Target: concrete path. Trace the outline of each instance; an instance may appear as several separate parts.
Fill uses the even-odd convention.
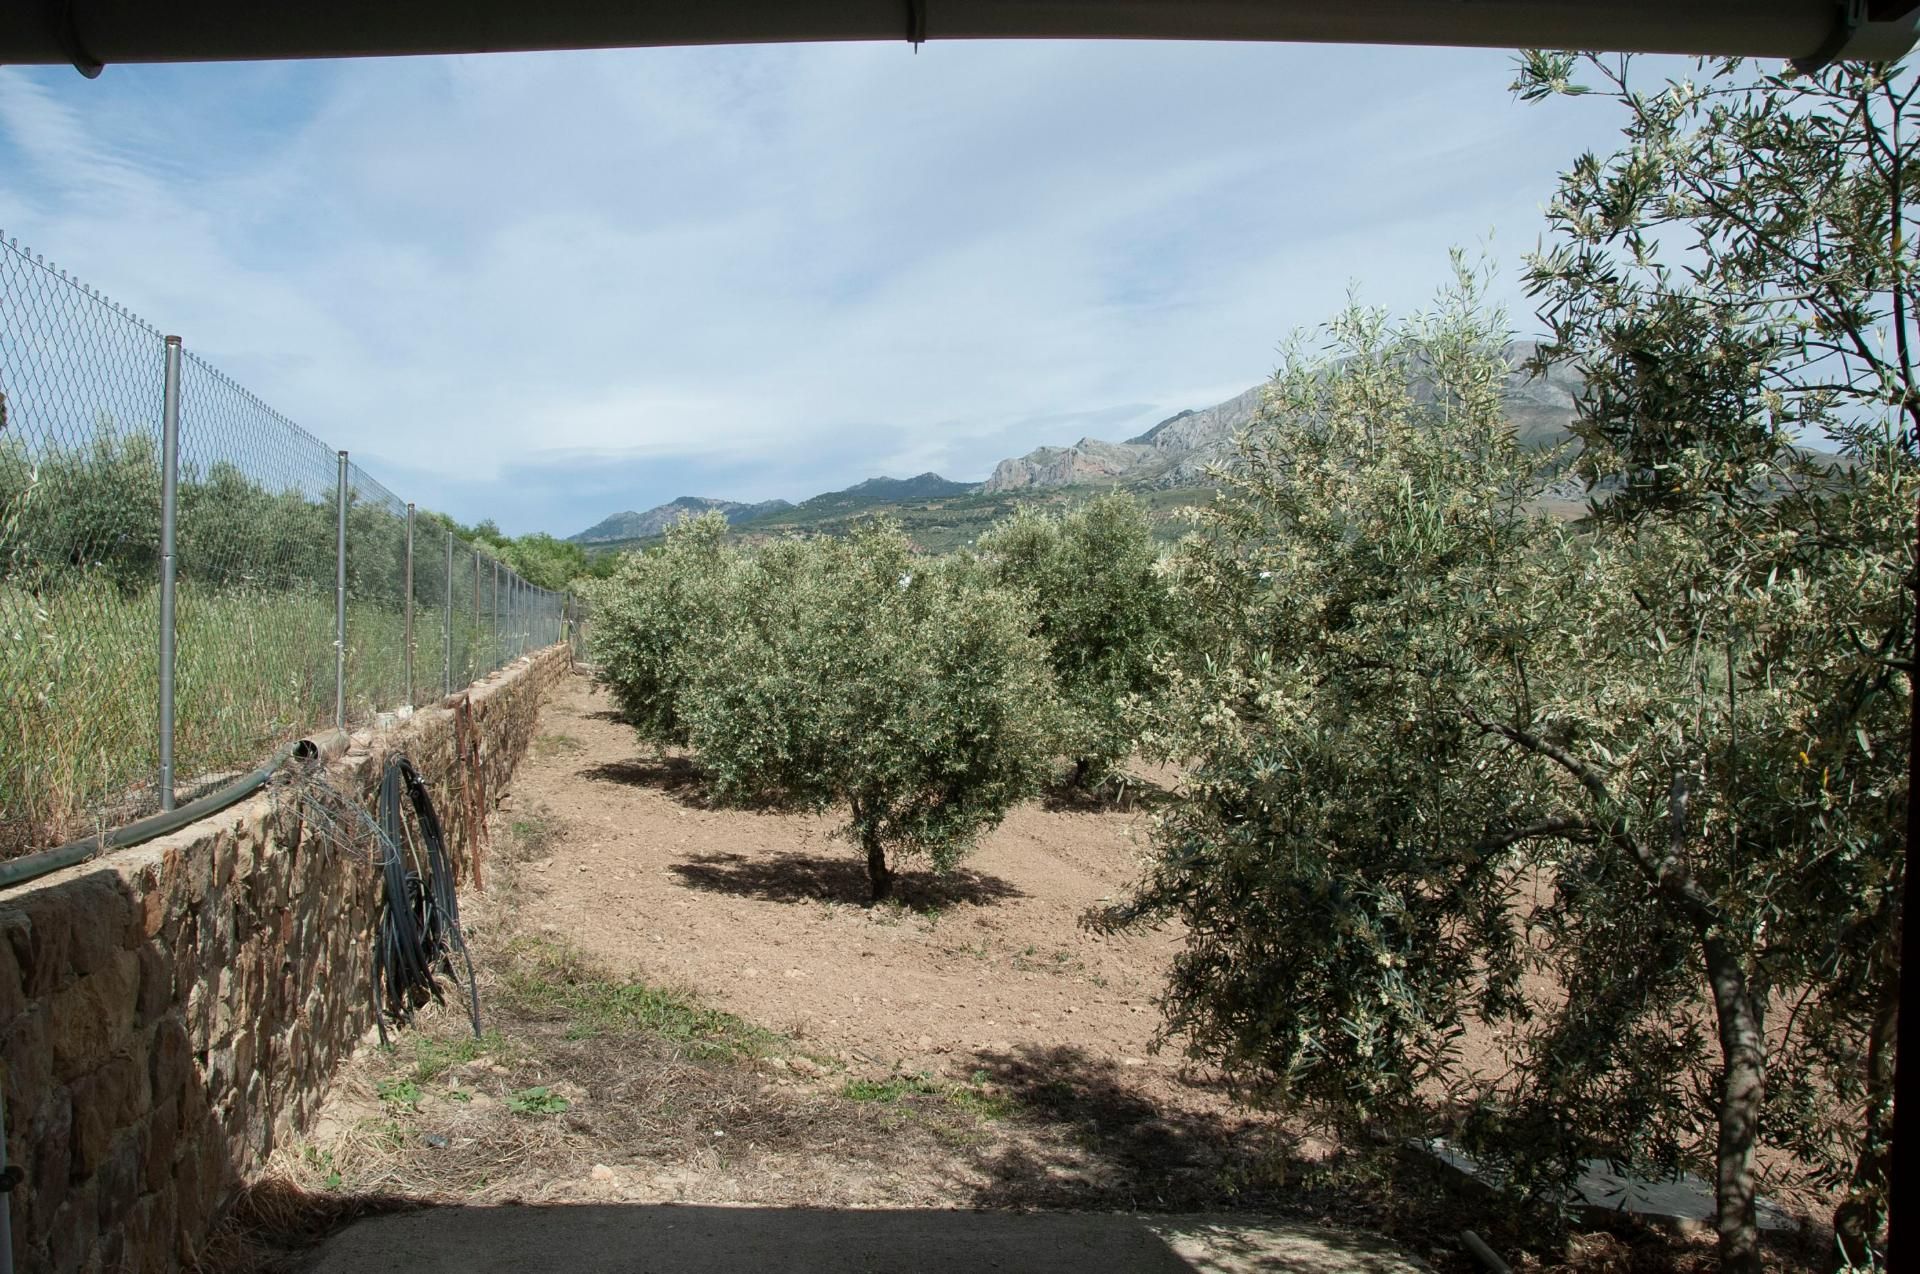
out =
[[[1412,1274],[1427,1267],[1377,1238],[1248,1217],[1049,1213],[995,1213],[934,1210],[838,1210],[676,1205],[569,1205],[565,1206],[446,1207],[361,1221],[333,1238],[322,1250],[310,1274],[613,1274],[812,1274],[823,1271],[869,1274],[971,1274],[975,1271],[1060,1274]]]

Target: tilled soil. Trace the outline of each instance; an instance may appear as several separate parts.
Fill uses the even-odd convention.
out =
[[[1161,1018],[1154,1002],[1180,935],[1167,927],[1108,937],[1081,924],[1088,910],[1120,897],[1137,874],[1149,816],[1145,811],[1079,810],[1039,801],[1016,808],[951,877],[906,871],[895,904],[870,908],[863,860],[835,833],[837,818],[710,808],[688,759],[647,749],[616,717],[605,694],[578,678],[564,685],[542,714],[541,735],[513,783],[512,816],[552,819],[551,854],[523,872],[522,929],[565,940],[626,976],[688,987],[716,1005],[838,1057],[855,1074],[900,1071],[963,1078],[990,1061],[1072,1047],[1090,1063],[1126,1068],[1142,1093],[1184,1105],[1218,1103],[1205,1075],[1183,1075],[1178,1048],[1152,1049]]]
[[[863,861],[834,834],[837,818],[710,808],[690,760],[643,747],[603,695],[577,676],[561,685],[543,710],[537,739],[495,815],[489,890],[462,901],[489,1035],[476,1042],[455,1010],[431,1010],[388,1049],[361,1047],[333,1084],[316,1125],[250,1187],[205,1269],[248,1272],[305,1268],[316,1239],[355,1215],[431,1203],[757,1204],[784,1207],[1253,1211],[1383,1232],[1448,1271],[1472,1268],[1456,1232],[1469,1223],[1511,1253],[1510,1220],[1415,1156],[1354,1164],[1304,1126],[1237,1106],[1212,1073],[1183,1064],[1177,1039],[1156,1053],[1159,992],[1182,935],[1170,927],[1103,936],[1081,923],[1088,912],[1122,896],[1140,869],[1151,813],[1038,801],[1015,810],[951,876],[905,871],[897,904],[869,907]],[[1706,1239],[1640,1230],[1576,1235],[1563,1259],[1574,1269],[1702,1268],[1712,1260]],[[640,1024],[657,987],[679,1006],[657,1028]],[[1528,1256],[1516,1268],[1566,1268]]]

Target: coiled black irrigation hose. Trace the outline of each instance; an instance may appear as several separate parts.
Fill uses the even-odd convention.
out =
[[[460,929],[456,889],[447,854],[443,829],[425,783],[407,756],[395,755],[383,769],[378,808],[384,893],[374,941],[371,992],[380,1040],[385,1044],[387,1022],[405,1026],[428,1000],[445,1004],[440,975],[457,985],[461,979],[452,962],[456,952],[464,963],[470,1021],[476,1038],[481,1035],[479,1005],[471,958]],[[400,799],[403,786],[414,817],[411,823],[405,818]]]

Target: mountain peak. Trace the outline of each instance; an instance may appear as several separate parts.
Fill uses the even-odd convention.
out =
[[[588,529],[569,537],[568,541],[588,545],[640,539],[658,535],[680,520],[717,509],[731,525],[793,506],[783,499],[750,504],[708,497],[682,496],[644,512],[627,511],[611,515]]]

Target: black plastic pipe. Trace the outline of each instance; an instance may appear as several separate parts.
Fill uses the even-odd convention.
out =
[[[317,759],[322,750],[313,740],[303,739],[278,749],[265,764],[230,784],[185,805],[115,829],[56,847],[0,862],[0,889],[9,888],[81,863],[105,851],[134,846],[178,830],[198,820],[226,810],[265,786],[275,771],[290,758]]]

